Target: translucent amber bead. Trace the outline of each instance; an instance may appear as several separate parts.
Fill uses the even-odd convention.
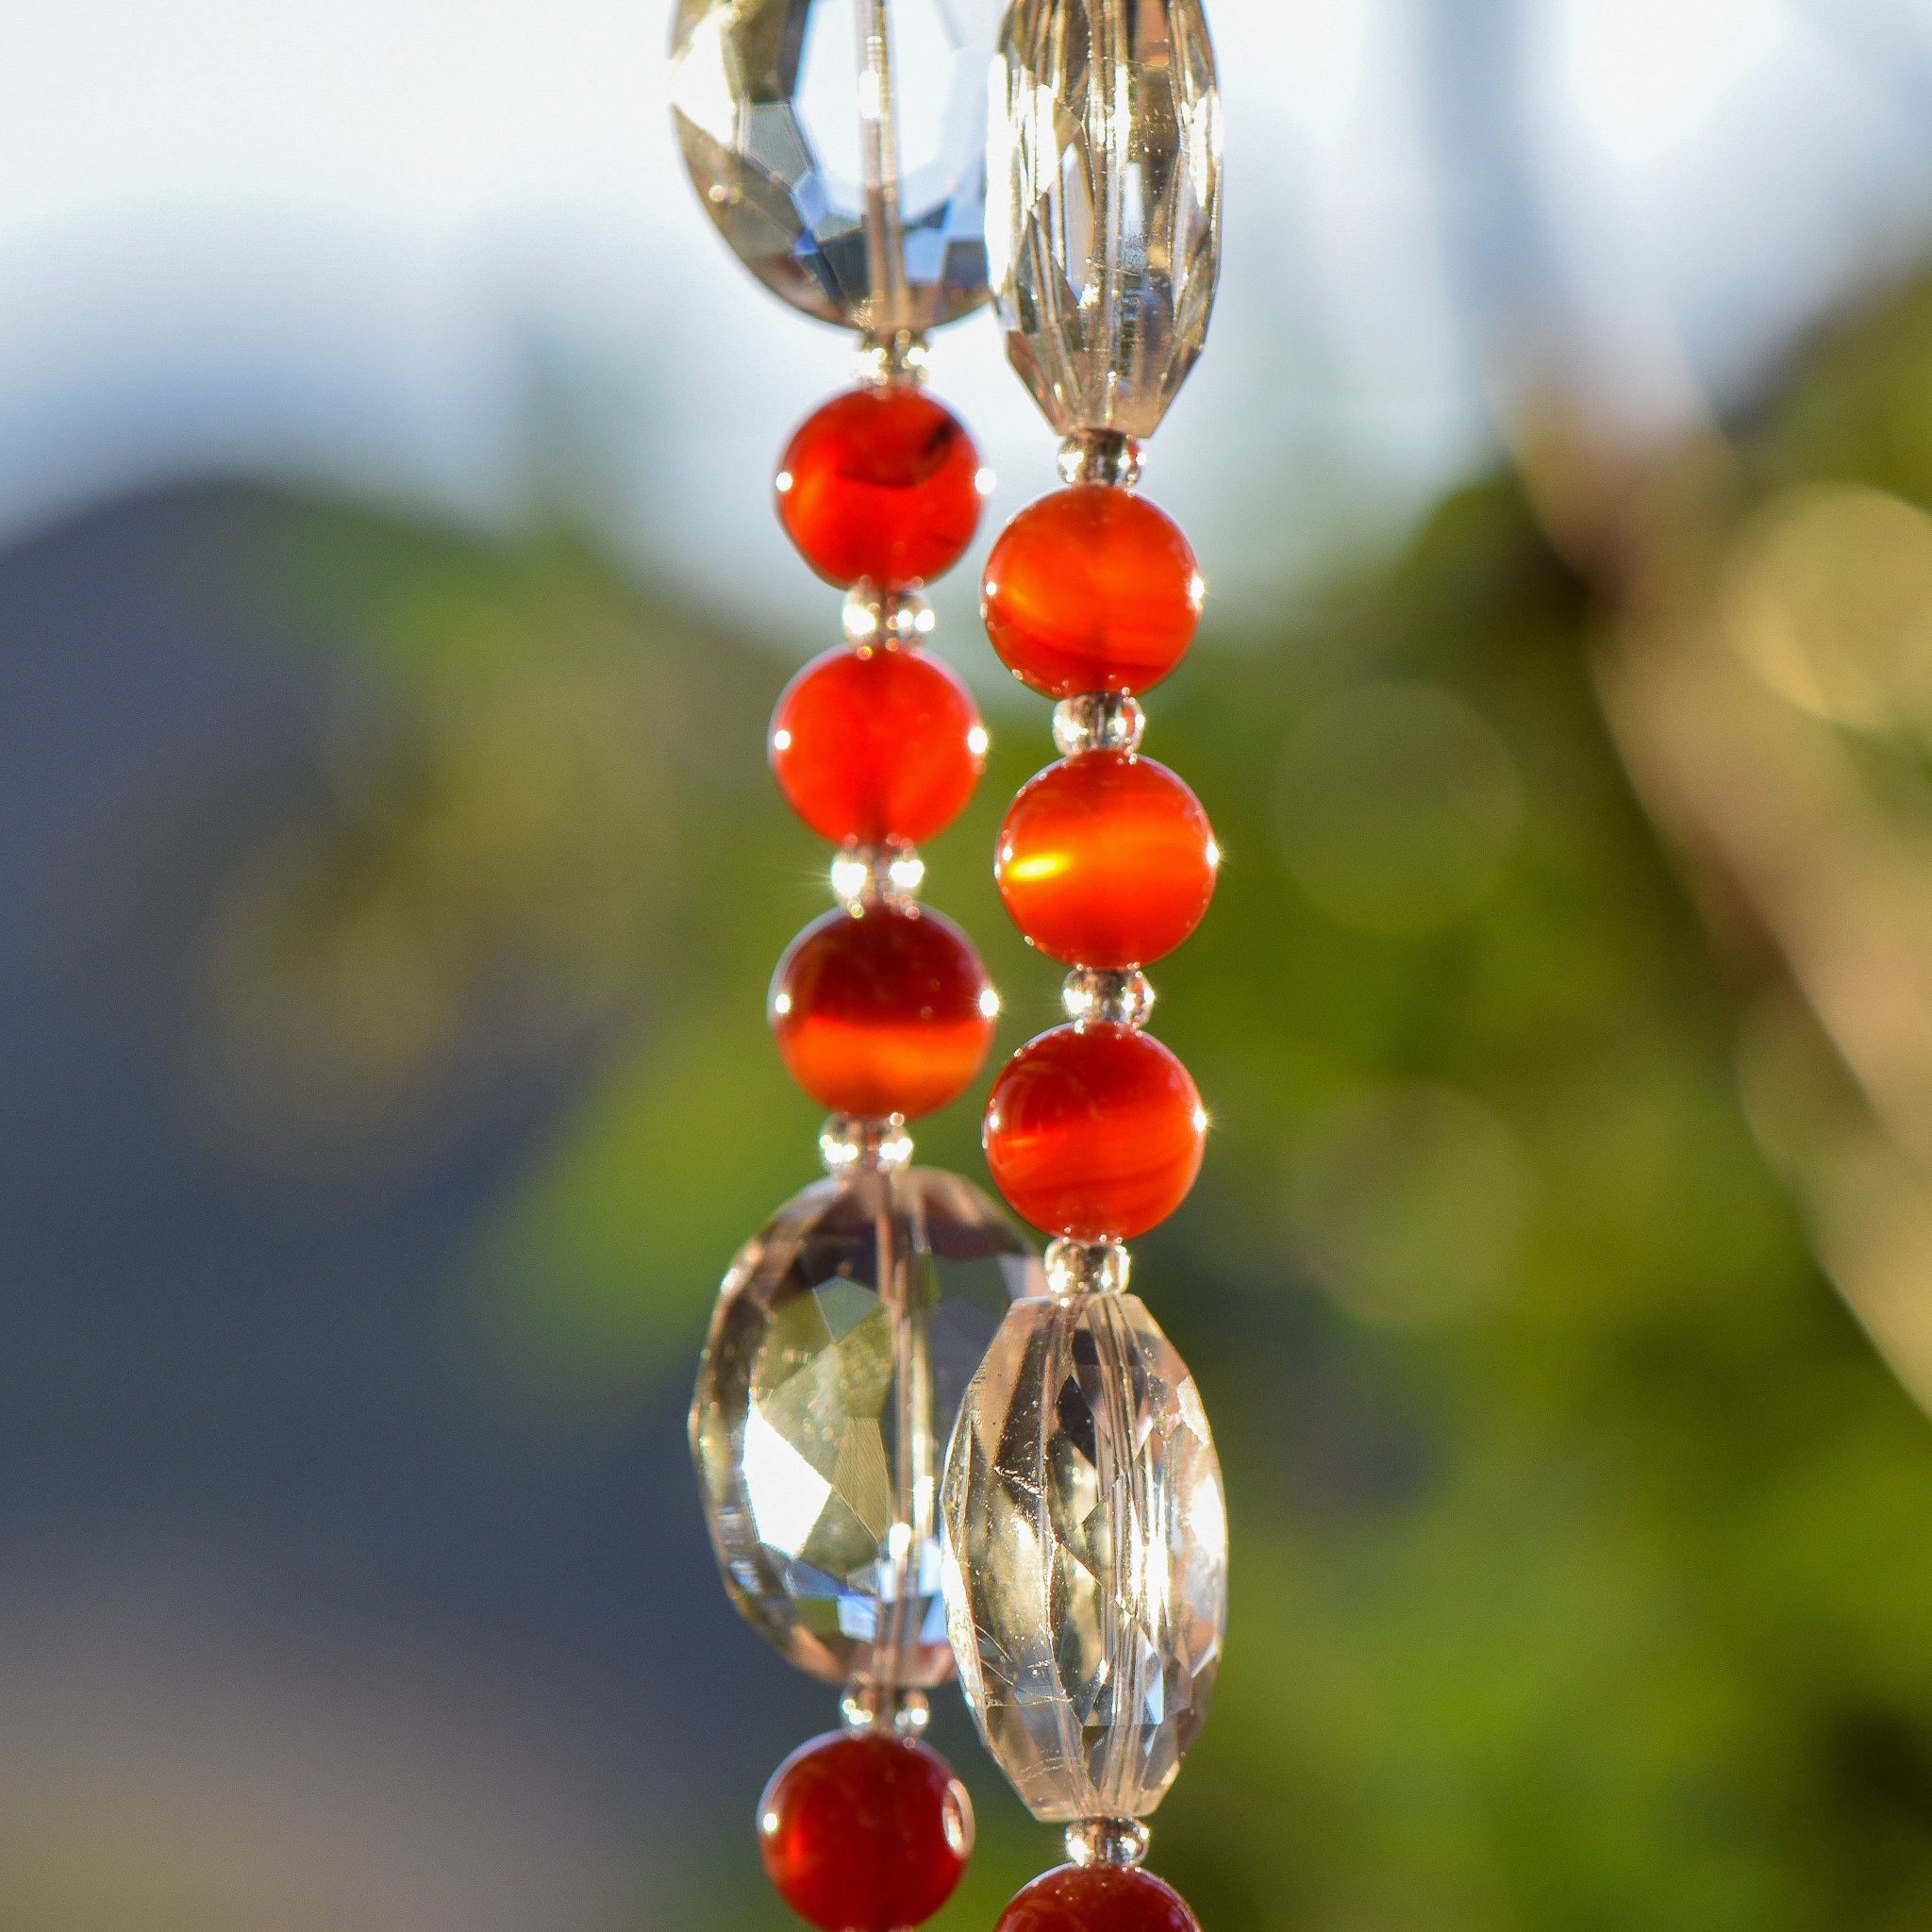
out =
[[[996,1923],[995,1932],[1199,1932],[1196,1920],[1179,1894],[1154,1874],[1140,1869],[1096,1864],[1089,1866],[1067,1865],[1047,1873],[1017,1893]]]
[[[931,1918],[953,1893],[971,1851],[974,1832],[970,1797],[941,1755],[922,1742],[874,1731],[864,1735],[832,1734],[808,1742],[780,1765],[760,1799],[758,1823],[761,1853],[772,1882],[792,1909],[823,1932],[902,1932]]]
[[[1065,963],[1121,970],[1158,959],[1180,944],[1197,925],[1212,897],[1219,855],[1208,816],[1191,789],[1168,768],[1149,758],[1098,750],[1060,762],[1039,774],[1020,791],[1004,822],[996,850],[995,874],[1007,909],[1031,943]]]
[[[813,1099],[829,1109],[868,1118],[928,1114],[958,1097],[978,1072],[991,1041],[999,1003],[974,948],[958,927],[932,910],[878,905],[856,914],[834,910],[803,930],[781,958],[772,984],[768,1009],[779,1050],[792,1076]]]
[[[1172,519],[1137,494],[1100,485],[1084,484],[1044,497],[1015,515],[993,544],[982,582],[982,608],[991,640],[1003,661],[1028,686],[1057,699],[1095,691],[1142,692],[1173,671],[1192,640],[1206,589],[1191,546]]]
[[[858,651],[841,647],[805,666],[782,693],[772,719],[768,750],[774,774],[789,803],[808,825],[828,841],[877,844],[892,840],[922,842],[948,825],[968,802],[983,767],[988,740],[973,698],[962,682],[944,665],[914,649],[884,648]]]
[[[1033,1039],[1013,1057],[995,1081],[984,1118],[983,1141],[991,1172],[1003,1195],[1024,1218],[1049,1232],[1085,1242],[1131,1239],[1165,1220],[1187,1195],[1201,1165],[1206,1119],[1195,1084],[1176,1056],[1151,1036],[1124,1025],[1102,1023],[1059,1027]]]
[[[866,579],[888,591],[937,577],[959,559],[976,531],[982,498],[981,458],[962,425],[947,409],[917,389],[897,385],[849,391],[826,403],[797,429],[784,454],[774,484],[779,516],[796,547],[819,575],[842,588]]]

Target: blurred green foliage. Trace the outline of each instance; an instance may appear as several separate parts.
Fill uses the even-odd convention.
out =
[[[1732,1060],[1740,1000],[1632,794],[1601,718],[1589,663],[1595,611],[1508,481],[1448,502],[1400,560],[1278,631],[1216,628],[1151,704],[1150,750],[1196,783],[1227,856],[1216,906],[1198,936],[1159,971],[1156,1028],[1194,1068],[1215,1121],[1206,1174],[1186,1209],[1141,1247],[1136,1280],[1192,1365],[1219,1431],[1233,1515],[1233,1627],[1212,1722],[1156,1826],[1155,1858],[1214,1932],[1906,1932],[1932,1915],[1932,1433],[1825,1281],[1739,1106]],[[583,1041],[601,1071],[478,1257],[475,1318],[532,1402],[617,1406],[689,1366],[723,1262],[811,1169],[815,1111],[786,1086],[761,1026],[762,984],[789,933],[824,905],[823,849],[790,821],[762,774],[761,725],[786,669],[716,618],[671,608],[561,537],[500,548],[319,515],[288,567],[358,636],[387,693],[378,724],[348,722],[324,802],[238,888],[214,955],[246,1106],[285,1104],[355,1141],[493,1055]],[[1755,492],[1825,475],[1932,500],[1932,296],[1917,291],[1818,355],[1741,444]],[[1055,1018],[1056,971],[1018,944],[992,893],[987,856],[1005,799],[1048,751],[1045,709],[1002,728],[975,807],[928,852],[928,896],[979,939],[1007,1001],[1001,1052]],[[983,1851],[941,1930],[990,1925],[1007,1890],[1057,1855],[975,1759]],[[689,1905],[696,1918],[777,1925],[732,1819]],[[921,1158],[982,1177],[971,1101],[923,1130]]]

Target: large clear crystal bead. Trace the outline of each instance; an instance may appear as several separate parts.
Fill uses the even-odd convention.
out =
[[[744,1616],[795,1663],[824,1679],[891,1690],[942,1683],[953,1672],[942,1602],[937,1491],[944,1446],[967,1386],[1012,1296],[1044,1292],[1041,1264],[1000,1208],[965,1181],[941,1171],[859,1161],[801,1191],[739,1253],[724,1283],[699,1374],[690,1425],[709,1528],[728,1591]]]
[[[986,80],[1001,10],[999,0],[679,0],[673,25],[670,92],[686,164],[707,209],[736,254],[775,292],[811,315],[883,338],[941,325],[977,307],[988,296],[984,235]]]
[[[1016,1302],[970,1390],[950,1446],[943,1489],[946,1604],[962,1687],[985,1741],[1035,1817],[1052,1822],[1142,1818],[1158,1805],[1203,1721],[1221,1653],[1225,1615],[1226,1537],[1221,1477],[1206,1417],[1189,1371],[1139,1299],[1124,1292]]]
[[[989,272],[1008,334],[1008,358],[1061,435],[1105,430],[1140,440],[1155,430],[1205,343],[1218,273],[1221,118],[1212,51],[1199,0],[1012,0],[994,69],[987,208]]]

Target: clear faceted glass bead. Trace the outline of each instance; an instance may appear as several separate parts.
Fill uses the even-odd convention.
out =
[[[1221,124],[1213,55],[1199,0],[1014,0],[1006,19],[993,80],[987,215],[989,273],[1008,334],[1008,358],[1061,435],[1105,429],[1141,440],[1155,430],[1205,343],[1218,271]]]
[[[1138,1298],[1124,1292],[1015,1303],[970,1390],[950,1448],[944,1481],[947,1608],[962,1687],[985,1741],[1036,1818],[1059,1823],[1141,1818],[1158,1807],[1203,1721],[1221,1653],[1225,1613],[1225,1527],[1221,1477],[1205,1414],[1188,1370]]]
[[[774,292],[809,314],[885,339],[924,330],[973,309],[988,297],[984,236],[986,76],[1000,14],[999,0],[678,0],[672,35],[671,100],[687,167],[708,211],[733,250]]]
[[[737,1256],[721,1291],[694,1395],[690,1428],[708,1524],[727,1589],[744,1616],[797,1665],[822,1678],[891,1691],[942,1683],[953,1672],[941,1597],[937,1494],[941,1458],[962,1395],[1012,1296],[1043,1293],[1041,1264],[1002,1209],[969,1183],[937,1169],[887,1169],[862,1158],[798,1193]]]

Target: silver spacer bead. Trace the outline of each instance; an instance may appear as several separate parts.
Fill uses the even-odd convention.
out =
[[[924,867],[914,847],[903,841],[889,841],[882,845],[848,844],[841,847],[831,862],[829,875],[833,895],[847,913],[858,914],[879,904],[902,909],[913,904],[923,880]]]
[[[1157,996],[1145,975],[1138,967],[1120,971],[1075,967],[1066,975],[1061,992],[1063,1010],[1075,1024],[1096,1021],[1135,1027],[1146,1024]]]
[[[1048,1244],[1043,1260],[1050,1292],[1061,1300],[1088,1293],[1124,1292],[1126,1289],[1130,1272],[1130,1256],[1127,1247],[1121,1241],[1082,1242],[1060,1237]]]
[[[1063,757],[1072,758],[1086,752],[1100,750],[1132,753],[1138,750],[1144,728],[1145,713],[1133,696],[1106,692],[1091,692],[1062,699],[1055,707],[1052,724],[1054,742]]]
[[[920,386],[925,381],[929,357],[924,337],[912,330],[902,329],[882,337],[867,333],[861,336],[853,355],[853,378],[862,386],[882,388],[896,385]]]
[[[1140,442],[1122,432],[1108,429],[1088,429],[1073,432],[1062,441],[1058,453],[1058,470],[1066,485],[1096,484],[1131,490],[1141,479],[1141,454]]]
[[[841,1698],[841,1718],[846,1729],[856,1734],[890,1730],[903,1737],[915,1738],[923,1736],[930,1722],[930,1707],[924,1691],[916,1689],[893,1690],[861,1683],[849,1686]]]
[[[833,1114],[823,1124],[818,1140],[822,1159],[828,1173],[836,1177],[856,1171],[897,1172],[907,1166],[914,1149],[903,1117],[895,1115],[880,1119],[867,1119],[842,1114]]]
[[[1147,1854],[1150,1834],[1144,1823],[1130,1819],[1091,1819],[1068,1825],[1064,1840],[1068,1859],[1078,1867],[1104,1865],[1124,1868],[1140,1867]]]
[[[843,608],[843,628],[850,642],[862,650],[874,647],[910,647],[932,631],[937,619],[925,598],[915,591],[882,591],[869,580],[861,579],[848,593]]]

